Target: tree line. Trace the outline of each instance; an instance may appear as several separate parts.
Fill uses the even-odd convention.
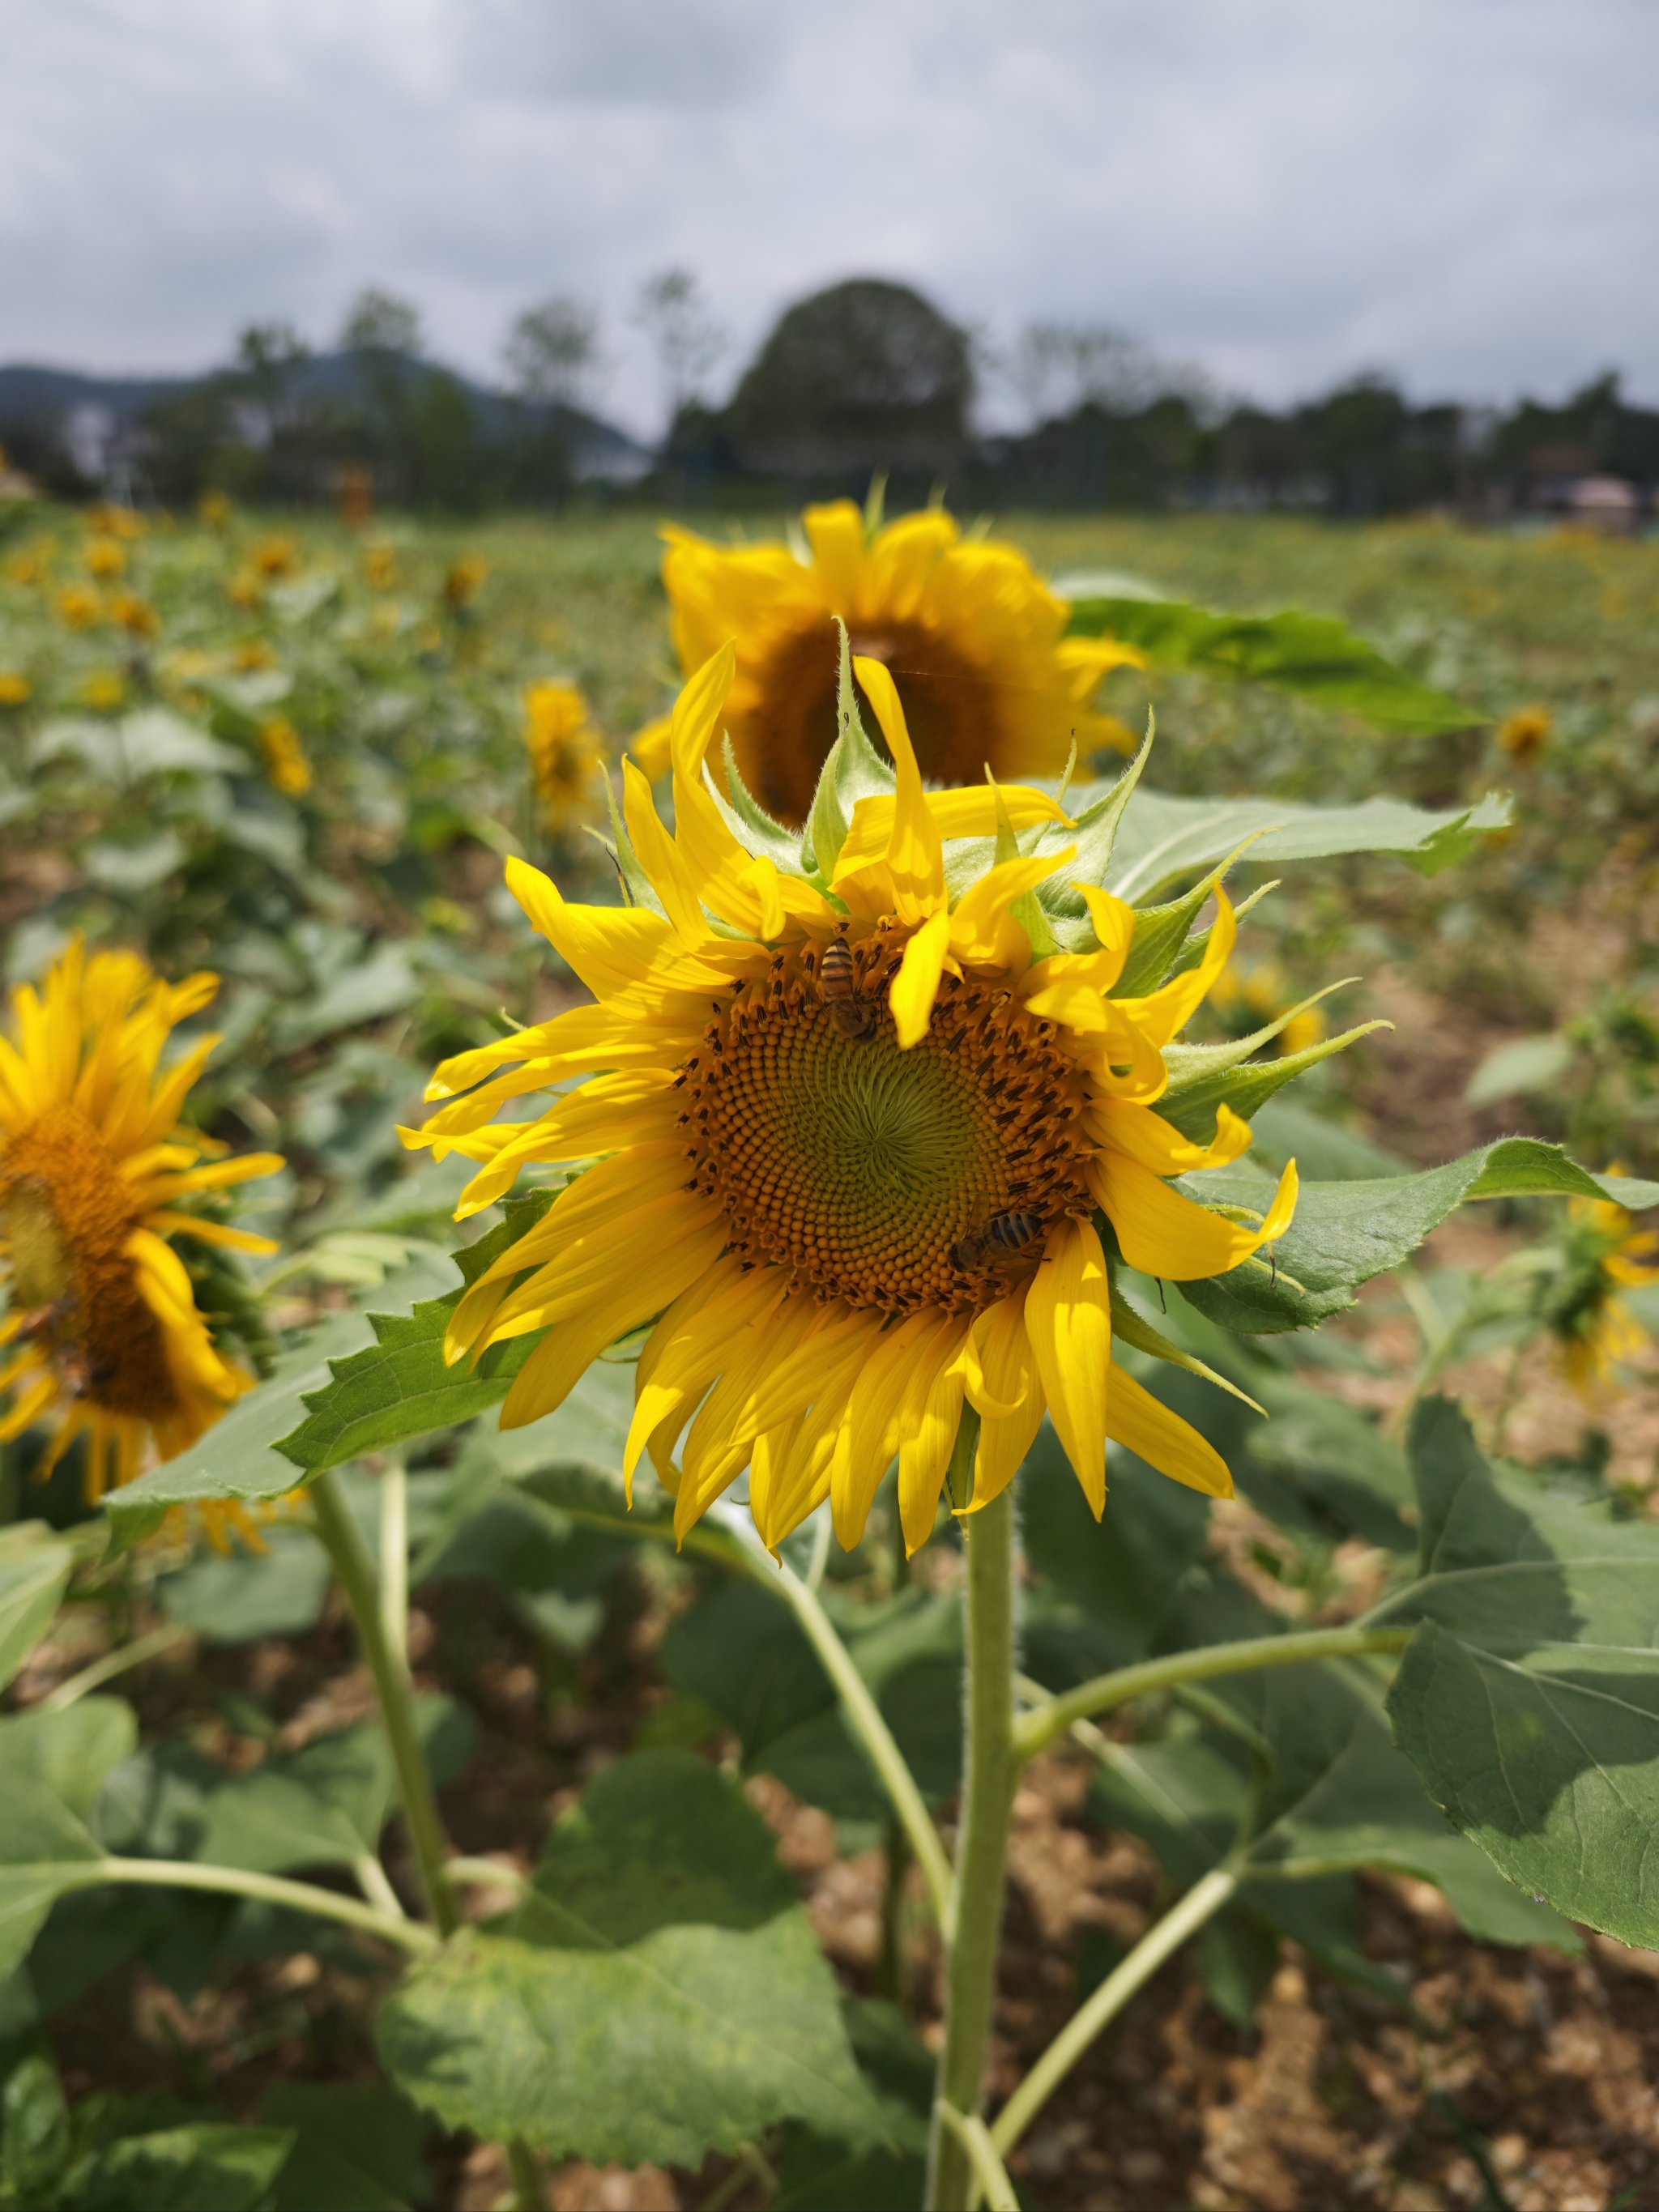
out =
[[[655,358],[665,431],[655,448],[639,447],[600,417],[611,355],[597,308],[572,295],[553,295],[516,315],[503,337],[498,385],[471,382],[430,359],[417,307],[383,289],[365,289],[352,304],[331,346],[315,351],[288,322],[249,325],[226,369],[160,391],[134,416],[125,450],[149,495],[175,506],[216,488],[260,502],[316,503],[351,487],[385,503],[434,509],[558,505],[584,482],[637,486],[644,497],[718,504],[862,489],[881,472],[902,495],[945,483],[958,499],[1007,506],[1284,507],[1359,517],[1438,506],[1489,514],[1548,504],[1560,485],[1595,473],[1625,478],[1650,506],[1659,484],[1659,412],[1630,404],[1611,371],[1554,406],[1529,399],[1505,410],[1448,401],[1417,405],[1387,376],[1362,374],[1315,398],[1276,410],[1221,392],[1200,368],[1165,360],[1114,330],[1092,324],[1038,321],[1001,346],[956,324],[913,287],[859,277],[817,291],[783,311],[722,402],[709,389],[731,343],[691,272],[670,268],[641,286],[629,319]],[[76,489],[58,425],[0,421],[0,439],[57,489]],[[999,410],[1019,427],[987,429]]]

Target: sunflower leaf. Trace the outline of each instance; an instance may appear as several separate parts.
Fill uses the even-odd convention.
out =
[[[1244,1057],[1278,1034],[1302,1007],[1291,1007],[1276,1021],[1251,1037],[1221,1046],[1183,1048],[1192,1056],[1176,1062],[1174,1047],[1166,1053],[1166,1062],[1172,1062],[1170,1088],[1158,1104],[1158,1111],[1185,1135],[1209,1137],[1215,1130],[1217,1106],[1223,1103],[1248,1121],[1284,1085],[1310,1068],[1376,1030],[1393,1026],[1380,1018],[1359,1024],[1296,1052],[1261,1061]]]
[[[1457,1407],[1438,1397],[1420,1404],[1413,1422],[1409,1451],[1421,1518],[1422,1577],[1395,1601],[1389,1618],[1420,1622],[1389,1695],[1395,1739],[1453,1826],[1480,1847],[1508,1878],[1566,1914],[1635,1946],[1659,1942],[1659,1869],[1651,1844],[1659,1822],[1659,1534],[1648,1522],[1617,1517],[1610,1505],[1558,1497],[1487,1465]]]
[[[1339,620],[1291,609],[1264,616],[1226,615],[1184,601],[1088,592],[1086,578],[1077,578],[1068,626],[1072,635],[1105,635],[1138,648],[1150,666],[1272,684],[1325,707],[1353,713],[1384,729],[1432,736],[1467,727],[1484,719],[1479,713],[1406,673]]]
[[[1224,1274],[1182,1285],[1182,1295],[1208,1318],[1243,1334],[1264,1334],[1308,1327],[1347,1308],[1362,1283],[1403,1261],[1457,1206],[1468,1200],[1543,1196],[1610,1198],[1634,1212],[1659,1205],[1659,1183],[1590,1174],[1559,1147],[1532,1138],[1505,1138],[1435,1169],[1414,1174],[1303,1184],[1291,1227],[1275,1243],[1273,1261],[1249,1261]],[[1271,1177],[1242,1165],[1182,1179],[1179,1187],[1200,1201],[1265,1209],[1274,1187]]]
[[[800,862],[808,872],[826,884],[831,877],[860,798],[890,793],[895,788],[894,771],[876,750],[863,726],[852,675],[850,645],[846,626],[837,618],[841,654],[837,697],[837,736],[824,762],[809,814]]]
[[[11,1680],[52,1620],[67,1585],[76,1557],[70,1545],[56,1540],[45,1522],[29,1520],[0,1531],[0,1688]]]
[[[383,2057],[403,2092],[450,2126],[525,2139],[556,2154],[636,2166],[647,2160],[697,2168],[710,2149],[732,2153],[779,2122],[796,2118],[843,2141],[882,2142],[890,2125],[857,2071],[833,1978],[765,1824],[732,1784],[688,1753],[641,1753],[604,1772],[556,1828],[528,1897],[511,1916],[463,1934],[416,1968],[382,2007],[377,2032]]]

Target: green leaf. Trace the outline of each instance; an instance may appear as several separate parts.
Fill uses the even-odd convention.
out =
[[[364,961],[325,981],[322,988],[283,1015],[275,1026],[280,1048],[289,1052],[338,1032],[379,1021],[410,1006],[419,996],[422,987],[403,944],[386,941],[372,949]]]
[[[1513,1040],[1487,1054],[1477,1066],[1466,1085],[1464,1096],[1470,1106],[1483,1107],[1507,1097],[1552,1090],[1566,1075],[1576,1054],[1571,1039],[1557,1030]]]
[[[1076,580],[1068,629],[1072,635],[1107,635],[1140,649],[1151,666],[1268,684],[1331,708],[1352,712],[1385,729],[1426,736],[1467,727],[1485,717],[1407,674],[1337,619],[1288,610],[1265,616],[1229,615],[1178,600],[1088,592],[1086,577]]]
[[[400,2212],[427,2197],[431,2185],[420,2149],[428,2124],[395,2090],[377,2084],[360,2087],[284,2081],[266,2094],[258,2111],[261,2124],[290,2133],[295,2145],[280,2174],[271,2212],[313,2212],[325,2205],[330,2212]]]
[[[285,2130],[207,2122],[123,2137],[77,2160],[63,2181],[53,2212],[262,2212],[293,2146],[293,2136]]]
[[[0,1530],[0,1689],[15,1677],[55,1616],[73,1568],[75,1554],[69,1546],[56,1540],[45,1522],[30,1521]]]
[[[0,1981],[21,1963],[56,1899],[84,1881],[88,1862],[96,1862],[102,1855],[89,1832],[55,1793],[33,1774],[9,1775],[3,1798],[0,1798]]]
[[[1350,1306],[1360,1285],[1405,1260],[1459,1204],[1469,1200],[1538,1196],[1609,1197],[1636,1211],[1659,1204],[1659,1184],[1592,1174],[1574,1163],[1561,1147],[1532,1139],[1508,1137],[1434,1170],[1389,1177],[1303,1184],[1293,1224],[1275,1245],[1277,1274],[1266,1264],[1247,1262],[1226,1274],[1182,1285],[1182,1294],[1201,1314],[1241,1334],[1271,1333],[1313,1325]],[[1261,1211],[1270,1199],[1273,1182],[1254,1169],[1241,1167],[1182,1178],[1177,1186],[1203,1203],[1234,1203]]]
[[[319,1620],[331,1578],[330,1562],[309,1530],[273,1528],[265,1553],[240,1553],[222,1557],[207,1553],[157,1581],[155,1596],[166,1617],[209,1642],[234,1645],[271,1637],[293,1637],[307,1633]]]
[[[605,1772],[556,1826],[530,1895],[514,1913],[484,1929],[467,1931],[415,1969],[383,2006],[377,2031],[385,2061],[405,2093],[446,2123],[489,2136],[519,2136],[558,2155],[637,2165],[648,2160],[697,2168],[710,2150],[733,2152],[778,2122],[795,2118],[848,2141],[881,2140],[884,2125],[855,2068],[833,1979],[764,1823],[729,1783],[690,1753],[640,1753]]]
[[[33,2052],[22,2059],[8,2075],[0,2099],[0,2201],[11,2204],[52,2202],[56,2180],[68,2162],[71,2144],[70,2117],[58,2072],[50,2057]]]
[[[1421,1509],[1423,1577],[1389,1608],[1389,1618],[1421,1622],[1389,1694],[1395,1738],[1453,1825],[1479,1844],[1505,1875],[1571,1917],[1638,1946],[1659,1942],[1659,1869],[1652,1843],[1659,1826],[1659,1528],[1495,1473],[1479,1452],[1461,1413],[1443,1398],[1419,1406],[1412,1428],[1411,1459]]]
[[[303,1397],[308,1417],[298,1428],[275,1439],[276,1451],[313,1475],[357,1457],[471,1419],[501,1401],[538,1340],[533,1334],[489,1349],[479,1361],[445,1364],[444,1335],[464,1290],[540,1218],[556,1194],[544,1189],[509,1204],[506,1219],[488,1235],[455,1255],[464,1284],[443,1297],[416,1304],[408,1314],[371,1315],[374,1342],[360,1351],[330,1359],[327,1380]]]
[[[891,793],[895,783],[894,770],[876,750],[863,726],[851,669],[850,649],[846,626],[836,618],[840,636],[840,666],[837,696],[837,736],[825,760],[809,814],[802,850],[802,863],[825,883],[831,877],[860,798]]]
[[[88,1819],[106,1777],[131,1755],[137,1740],[137,1722],[131,1706],[117,1697],[93,1694],[58,1711],[42,1705],[0,1720],[0,1765],[8,1775],[29,1775],[58,1798],[78,1818]]]
[[[104,1502],[119,1543],[130,1543],[156,1528],[170,1506],[210,1500],[274,1500],[297,1486],[294,1464],[275,1448],[313,1393],[330,1381],[331,1360],[349,1354],[374,1334],[376,1317],[353,1310],[329,1322],[279,1361],[269,1379],[239,1401],[198,1443],[137,1481],[110,1492]],[[390,1280],[381,1290],[393,1305],[431,1296],[452,1278],[451,1261],[434,1252]]]
[[[1117,834],[1109,889],[1136,905],[1192,873],[1214,867],[1252,838],[1248,856],[1250,866],[1270,866],[1363,853],[1394,853],[1432,872],[1467,855],[1480,834],[1503,828],[1510,817],[1508,799],[1489,796],[1471,807],[1432,811],[1385,798],[1329,807],[1255,799],[1216,799],[1154,793],[1142,785],[1126,810]],[[1068,840],[1057,825],[1045,833],[1042,849],[1057,849]],[[1090,796],[1086,787],[1075,796],[1086,803]]]
[[[830,2205],[840,2212],[913,2212],[922,2198],[934,2069],[933,2057],[896,2006],[877,2000],[849,2000],[844,2008],[859,2068],[887,2122],[892,2148],[828,2139],[794,2122],[787,2128],[778,2166],[779,2191],[771,2200],[771,2212],[817,2212]]]

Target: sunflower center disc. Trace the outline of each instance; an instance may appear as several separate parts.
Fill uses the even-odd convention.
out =
[[[0,1149],[0,1230],[11,1248],[13,1310],[46,1354],[65,1389],[110,1413],[156,1420],[175,1414],[178,1405],[159,1323],[138,1290],[126,1243],[137,1223],[115,1158],[93,1124],[73,1106],[53,1107]]]
[[[903,933],[886,925],[853,947],[852,991],[826,997],[818,975],[818,951],[778,956],[768,977],[741,988],[706,1031],[706,1046],[686,1067],[684,1121],[698,1188],[722,1206],[739,1257],[784,1266],[821,1297],[896,1311],[979,1310],[1006,1296],[1042,1255],[1044,1233],[1062,1217],[1091,1210],[1083,1170],[1090,1151],[1080,1130],[1083,1080],[1044,1023],[1032,1019],[1005,988],[978,980],[946,977],[927,1036],[901,1051],[885,998],[902,950]],[[1026,1217],[1024,1241],[1013,1247],[988,1232],[1012,1216]]]

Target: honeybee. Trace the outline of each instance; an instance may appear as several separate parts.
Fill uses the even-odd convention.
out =
[[[15,1334],[22,1342],[38,1344],[42,1347],[56,1379],[65,1395],[75,1399],[90,1395],[100,1380],[100,1373],[85,1346],[73,1332],[78,1312],[77,1302],[72,1294],[24,1315]]]
[[[1027,1247],[1043,1233],[1044,1224],[1040,1218],[1028,1212],[1012,1211],[994,1217],[981,1232],[970,1232],[951,1247],[950,1257],[954,1266],[969,1269],[989,1259],[1012,1256]]]
[[[844,937],[836,937],[825,947],[819,966],[819,994],[838,1032],[849,1040],[866,1039],[873,1033],[878,1021],[877,1011],[859,994],[852,950]]]

